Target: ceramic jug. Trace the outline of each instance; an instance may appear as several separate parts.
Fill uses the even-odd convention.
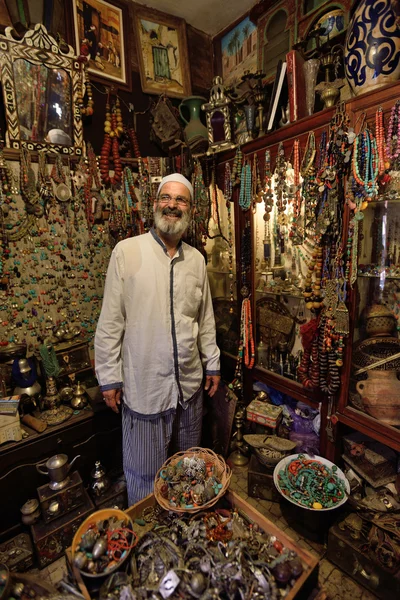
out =
[[[347,30],[344,56],[345,60],[345,71],[346,77],[355,95],[367,92],[398,80],[400,76],[400,29],[396,17],[395,7],[396,0],[361,0],[356,9]]]
[[[365,411],[378,420],[388,425],[396,426],[400,426],[400,407],[399,382],[396,371],[388,370],[375,370],[368,370],[368,379],[356,382],[356,389],[362,400]]]
[[[186,138],[188,142],[193,138],[199,136],[208,139],[208,134],[207,129],[200,120],[201,109],[201,105],[207,102],[205,98],[198,96],[191,96],[183,100],[179,106],[180,116],[186,125],[184,129]],[[189,114],[189,120],[187,120],[187,113]]]
[[[38,472],[42,474],[50,476],[51,481],[58,482],[65,480],[73,464],[81,455],[77,455],[69,464],[68,461],[68,456],[65,454],[58,454],[49,458],[45,464],[37,464],[36,467]]]

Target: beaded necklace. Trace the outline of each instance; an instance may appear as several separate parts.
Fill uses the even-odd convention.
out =
[[[352,171],[354,179],[361,188],[364,194],[366,201],[371,201],[377,195],[378,191],[377,181],[379,164],[376,140],[368,128],[357,135],[354,141],[353,157],[352,166]]]
[[[381,105],[376,111],[375,120],[375,133],[377,146],[378,156],[378,171],[379,177],[383,175],[386,167],[385,162],[385,137],[383,117],[383,110]]]
[[[232,181],[232,185],[235,186],[239,185],[241,181],[242,161],[242,154],[240,146],[240,144],[237,148],[235,156],[233,163],[232,173],[231,175]]]
[[[279,221],[282,221],[281,216],[284,212],[287,205],[288,191],[287,180],[286,182],[287,163],[285,157],[283,144],[282,142],[279,144],[277,156],[274,175],[275,185],[274,187],[276,199],[276,204],[279,215]]]
[[[106,109],[106,116],[104,126],[104,132],[105,132],[103,145],[101,150],[100,167],[100,171],[103,184],[116,186],[121,183],[123,169],[119,153],[119,143],[118,139],[123,130],[121,112],[118,98],[111,113],[110,104],[107,100]],[[114,175],[110,177],[110,154],[112,154]]]
[[[245,162],[242,167],[241,176],[240,188],[239,201],[239,205],[243,211],[247,211],[250,207],[252,199],[252,177],[250,164],[247,162]]]
[[[21,194],[26,204],[36,205],[39,201],[39,194],[36,188],[35,174],[31,166],[31,154],[28,149],[22,148],[20,155],[20,182]]]
[[[225,165],[225,176],[224,180],[225,184],[224,189],[224,194],[227,211],[228,244],[228,269],[230,304],[229,313],[234,314],[234,292],[233,294],[234,286],[233,261],[233,237],[232,214],[231,207],[232,187],[230,166],[228,161]]]
[[[386,146],[386,155],[392,162],[392,168],[395,167],[394,163],[396,163],[400,155],[400,100],[398,100],[392,108],[388,126]]]

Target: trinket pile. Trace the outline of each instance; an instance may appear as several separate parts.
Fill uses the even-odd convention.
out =
[[[220,492],[223,486],[214,464],[198,456],[185,456],[174,465],[171,464],[160,470],[160,478],[163,482],[160,488],[160,493],[163,498],[167,499],[171,507],[179,507],[183,509],[191,509],[205,505],[216,497]]]
[[[277,538],[262,531],[257,524],[248,522],[237,510],[217,509],[212,512],[203,511],[194,515],[187,514],[175,515],[156,506],[150,515],[148,507],[143,514],[143,519],[136,519],[135,524],[152,523],[153,529],[142,536],[131,555],[131,567],[132,587],[130,596],[143,600],[149,598],[168,598],[172,599],[199,598],[206,600],[214,598],[262,598],[266,600],[276,600],[285,597],[303,571],[303,565],[298,555],[284,546]]]
[[[318,510],[332,508],[341,503],[347,496],[344,480],[337,476],[338,467],[333,464],[332,468],[315,459],[309,459],[305,456],[300,454],[297,458],[291,461],[282,468],[277,467],[278,473],[279,491],[290,500],[301,506]]]
[[[90,523],[80,539],[79,544],[74,554],[74,565],[86,575],[97,575],[111,572],[117,569],[128,555],[130,551],[135,545],[137,540],[137,536],[127,525],[128,521],[120,520],[115,516],[111,516],[110,518]]]

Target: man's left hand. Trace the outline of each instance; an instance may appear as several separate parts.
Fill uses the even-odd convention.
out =
[[[210,397],[214,396],[214,395],[218,388],[219,384],[221,378],[220,375],[206,375],[206,379],[204,389],[209,392],[207,393]]]

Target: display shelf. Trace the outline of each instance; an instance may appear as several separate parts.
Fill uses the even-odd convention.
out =
[[[392,427],[383,425],[382,423],[366,414],[350,406],[346,406],[342,412],[337,412],[337,417],[340,423],[350,427],[355,430],[365,434],[398,452],[400,452],[400,431]]]

